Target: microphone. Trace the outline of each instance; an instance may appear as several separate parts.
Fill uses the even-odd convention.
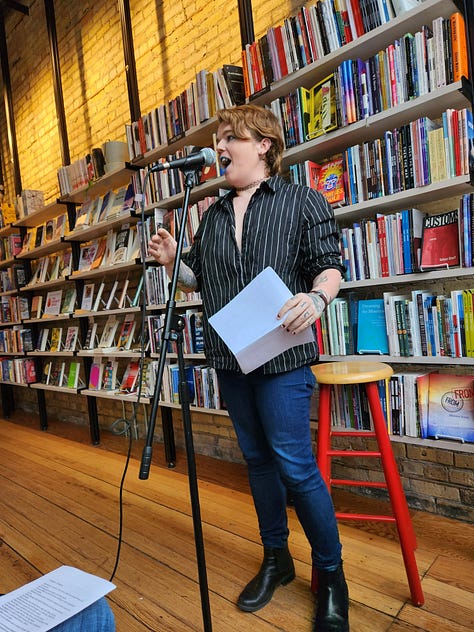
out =
[[[216,156],[215,151],[208,147],[204,147],[195,153],[191,153],[185,157],[170,161],[161,162],[154,165],[149,171],[151,173],[162,171],[168,169],[173,169],[177,168],[185,170],[186,169],[198,169],[205,166],[211,166],[215,164]]]

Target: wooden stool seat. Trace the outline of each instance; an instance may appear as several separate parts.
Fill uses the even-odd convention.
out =
[[[372,382],[376,382],[380,380],[389,379],[393,373],[393,369],[387,364],[378,362],[362,361],[355,361],[351,362],[333,362],[316,365],[312,367],[312,371],[316,378],[319,384],[335,384],[339,385],[350,384],[358,384]]]
[[[382,515],[347,513],[336,512],[337,519],[368,520],[377,520],[396,523],[413,604],[420,607],[424,602],[424,598],[414,553],[416,546],[416,539],[404,492],[388,434],[386,421],[380,401],[377,382],[389,379],[393,373],[392,367],[384,363],[363,361],[325,363],[313,366],[312,370],[319,384],[319,404],[317,450],[317,462],[322,476],[330,492],[332,485],[340,485],[379,488],[386,488],[391,502],[392,514]],[[374,430],[336,430],[331,428],[331,397],[333,385],[358,385],[363,385],[366,392]],[[331,474],[331,457],[375,457],[380,459],[385,481],[362,481],[343,479],[332,479]],[[343,436],[372,437],[376,439],[379,450],[339,450],[331,449],[331,440],[332,436]],[[316,591],[317,572],[313,567],[312,589]]]

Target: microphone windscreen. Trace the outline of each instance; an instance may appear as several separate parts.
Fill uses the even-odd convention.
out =
[[[204,158],[204,166],[211,166],[215,164],[216,158],[216,152],[212,149],[208,147],[203,147],[205,148],[202,148],[201,152]]]

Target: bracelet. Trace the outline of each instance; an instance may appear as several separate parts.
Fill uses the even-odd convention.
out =
[[[309,292],[309,294],[314,294],[320,296],[323,301],[325,305],[325,309],[327,308],[330,302],[328,296],[324,290],[320,289],[314,289]]]

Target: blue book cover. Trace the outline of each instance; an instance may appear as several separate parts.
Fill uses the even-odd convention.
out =
[[[410,210],[405,209],[401,211],[402,237],[403,262],[404,268],[404,273],[409,274],[413,272],[412,265],[411,254],[410,221]]]
[[[366,300],[359,300],[358,305],[357,334],[357,353],[362,354],[389,354],[388,339],[386,325],[384,303],[383,299],[368,299]]]

